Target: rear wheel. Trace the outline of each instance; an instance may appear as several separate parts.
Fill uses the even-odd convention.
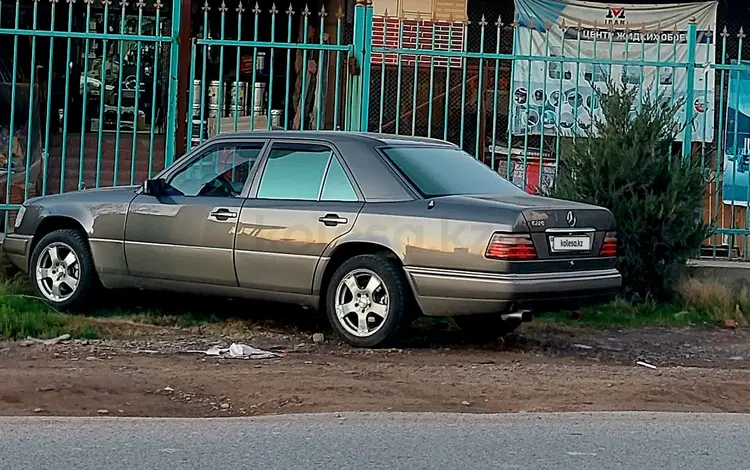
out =
[[[83,234],[76,230],[64,229],[52,232],[44,236],[36,246],[33,252],[29,268],[29,276],[32,284],[38,295],[57,308],[63,309],[79,307],[84,304],[92,290],[97,286],[97,280],[93,261],[88,243]]]
[[[343,263],[334,273],[328,285],[326,297],[326,311],[332,327],[343,340],[355,347],[380,347],[395,342],[409,320],[407,309],[409,294],[409,288],[399,265],[387,257],[379,255],[358,255]]]
[[[474,338],[485,340],[494,339],[505,336],[513,332],[522,324],[522,320],[503,320],[499,314],[490,314],[486,315],[470,315],[454,317],[453,319],[462,331]]]

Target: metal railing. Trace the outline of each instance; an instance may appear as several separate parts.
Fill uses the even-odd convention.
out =
[[[131,3],[123,0],[114,6],[110,0],[24,1],[1,0],[0,5],[0,42],[13,46],[0,51],[0,87],[4,110],[0,115],[0,150],[5,198],[0,208],[6,211],[5,226],[8,227],[8,212],[30,197],[90,187],[138,182],[172,160],[174,149],[174,129],[176,94],[176,62],[179,2]]]
[[[750,113],[745,108],[744,89],[750,89],[750,62],[743,61],[744,31],[717,33],[715,26],[693,21],[652,30],[617,24],[581,26],[523,17],[509,23],[482,18],[479,22],[374,16],[370,1],[358,0],[354,11],[332,13],[299,8],[206,2],[191,24],[196,36],[190,44],[179,45],[181,0],[112,4],[111,0],[29,0],[0,0],[0,40],[9,47],[0,48],[0,166],[5,171],[1,209],[9,213],[30,197],[86,187],[138,183],[174,160],[176,126],[187,124],[187,149],[220,132],[258,129],[355,130],[426,136],[453,141],[529,192],[542,192],[552,186],[565,157],[566,142],[583,136],[591,128],[598,105],[594,82],[621,76],[642,93],[687,102],[678,125],[685,125],[677,143],[683,155],[699,160],[706,174],[705,219],[718,227],[702,254],[731,259],[750,259],[750,170]],[[178,75],[179,47],[190,47],[189,73]],[[187,116],[177,116],[177,101],[187,102]],[[188,80],[186,96],[178,96],[178,80]],[[468,36],[479,38],[478,47],[467,48]],[[726,57],[736,44],[736,57]]]
[[[702,250],[702,256],[746,260],[750,258],[750,224],[748,171],[750,161],[750,116],[743,131],[742,86],[750,87],[750,63],[742,60],[744,33],[742,29],[733,34],[700,28],[693,19],[682,29],[674,26],[653,31],[610,25],[587,27],[526,18],[505,24],[500,17],[492,23],[483,18],[474,24],[450,20],[390,18],[386,15],[373,20],[376,45],[369,49],[373,81],[371,86],[368,130],[439,138],[452,141],[531,193],[543,193],[553,185],[560,165],[564,164],[566,141],[585,137],[593,124],[593,118],[598,102],[595,82],[627,80],[639,90],[638,103],[648,94],[651,99],[668,99],[672,105],[684,102],[676,127],[682,129],[677,144],[682,155],[699,161],[704,171],[706,192],[703,217],[717,228]],[[471,28],[479,30],[479,50],[467,50],[465,42],[456,45],[451,39],[457,34],[467,38]],[[735,44],[739,53],[735,60],[727,57],[727,49]],[[622,58],[615,55],[617,41]],[[583,47],[595,54],[582,54]]]
[[[344,129],[350,128],[341,109],[351,109],[353,96],[344,82],[348,76],[346,65],[352,53],[352,45],[342,43],[344,13],[342,9],[335,13],[333,22],[329,22],[329,14],[324,7],[318,12],[311,12],[306,5],[301,11],[295,11],[291,5],[285,10],[279,10],[274,3],[268,11],[263,11],[257,4],[248,12],[241,3],[231,10],[223,1],[219,9],[219,35],[209,33],[210,6],[207,1],[202,8],[203,20],[202,34],[192,42],[188,100],[191,125],[187,128],[188,148],[219,132],[278,128],[303,130]],[[243,21],[252,21],[251,38],[243,38]],[[302,27],[301,40],[294,38],[295,21],[300,21]],[[261,36],[262,24],[266,25],[266,37]],[[241,73],[249,77],[249,81],[241,81]],[[213,67],[208,67],[213,56]],[[243,70],[245,62],[251,64]],[[231,34],[226,28],[231,25]]]

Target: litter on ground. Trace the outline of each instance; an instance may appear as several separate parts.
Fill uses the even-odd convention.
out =
[[[241,343],[233,343],[228,347],[214,346],[205,351],[205,355],[209,356],[234,359],[268,359],[281,357],[281,355],[273,352],[263,350]]]

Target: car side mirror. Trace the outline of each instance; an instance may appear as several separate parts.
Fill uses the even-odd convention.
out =
[[[164,194],[166,191],[167,185],[164,179],[160,178],[154,179],[149,179],[144,182],[143,189],[143,195],[158,196]]]

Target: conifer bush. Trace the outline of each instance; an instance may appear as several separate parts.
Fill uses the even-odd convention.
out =
[[[624,85],[611,85],[599,96],[603,115],[587,132],[588,136],[576,138],[565,153],[553,195],[560,198],[602,206],[611,210],[617,222],[618,248],[617,266],[623,277],[623,297],[632,301],[667,300],[673,296],[680,268],[688,258],[696,254],[702,243],[712,233],[710,228],[701,218],[704,190],[703,172],[700,165],[682,157],[676,150],[675,139],[682,129],[675,126],[682,103],[673,104]]]

